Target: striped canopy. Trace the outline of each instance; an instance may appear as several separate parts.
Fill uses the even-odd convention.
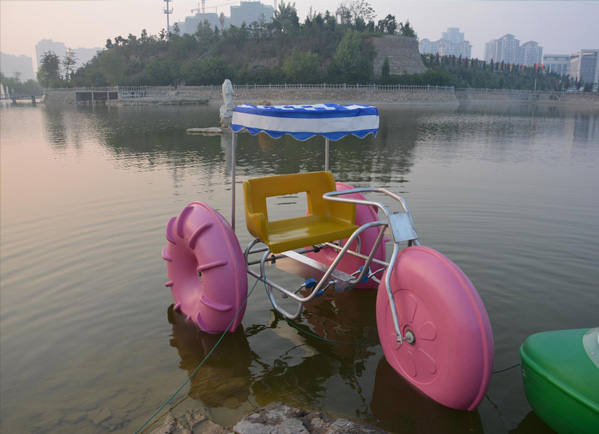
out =
[[[232,120],[232,129],[236,132],[246,130],[253,135],[264,132],[275,139],[287,134],[298,140],[306,140],[316,135],[320,135],[334,141],[350,134],[363,138],[371,133],[377,135],[379,124],[378,108],[372,106],[362,105],[348,105],[326,104],[304,105],[266,106],[244,104],[235,107]]]

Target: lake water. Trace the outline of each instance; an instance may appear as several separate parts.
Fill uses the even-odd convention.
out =
[[[134,432],[182,385],[217,339],[200,333],[173,310],[162,253],[166,222],[192,201],[204,201],[230,218],[230,145],[227,137],[187,136],[185,128],[218,125],[218,106],[182,107],[42,106],[1,107],[1,373],[0,430],[7,433]],[[489,315],[495,339],[495,371],[519,363],[518,349],[527,336],[538,331],[598,326],[599,318],[599,111],[581,108],[514,106],[488,106],[453,109],[381,107],[380,135],[363,139],[347,138],[331,144],[331,169],[337,179],[360,187],[380,185],[403,196],[411,209],[421,242],[446,254],[464,270],[478,289]],[[518,368],[494,374],[486,397],[475,412],[452,411],[413,391],[386,363],[376,332],[375,291],[357,290],[342,294],[328,294],[311,304],[296,326],[319,336],[348,344],[330,343],[307,334],[275,316],[260,284],[250,297],[241,330],[227,336],[187,386],[166,406],[176,414],[198,408],[217,423],[228,425],[250,410],[276,400],[374,424],[392,432],[438,432],[535,433],[551,431],[528,407]],[[323,169],[323,139],[300,142],[246,136],[239,136],[237,194],[241,202],[241,179],[256,176]],[[242,209],[237,207],[237,231],[242,247],[249,242]],[[469,343],[456,342],[456,351]]]

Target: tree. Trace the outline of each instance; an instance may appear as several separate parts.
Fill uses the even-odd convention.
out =
[[[362,47],[362,39],[359,33],[351,29],[346,32],[338,46],[336,53],[333,59],[333,65],[335,77],[335,81],[343,83],[366,83],[370,82],[372,75],[372,63],[368,53],[363,52]]]
[[[71,79],[74,72],[74,68],[76,64],[78,59],[77,60],[76,53],[69,47],[67,47],[66,55],[63,60],[62,64],[65,70],[65,79],[67,82]]]
[[[352,24],[355,26],[360,26],[363,24],[365,28],[367,23],[373,20],[375,16],[374,10],[369,3],[363,0],[354,0],[347,3],[340,4],[335,14],[340,17],[341,22],[344,24]]]
[[[285,58],[282,65],[282,69],[286,76],[287,81],[291,83],[316,83],[320,81],[320,65],[317,55],[309,51],[301,52],[295,50]]]
[[[37,76],[38,82],[44,87],[57,87],[61,84],[60,65],[60,59],[54,52],[48,51],[43,54],[40,61],[40,65],[38,69]]]
[[[395,34],[395,32],[398,26],[395,16],[389,14],[382,20],[378,20],[377,30],[382,33],[390,34],[391,35]]]
[[[299,19],[297,15],[297,11],[294,2],[293,4],[282,1],[280,2],[278,10],[274,12],[274,16],[272,20],[271,24],[274,30],[281,31],[285,33],[290,33],[294,31],[299,29]]]
[[[147,80],[150,85],[170,85],[174,84],[178,77],[179,73],[178,63],[170,60],[155,60],[147,65],[146,72]]]
[[[402,23],[399,24],[400,28],[400,33],[402,36],[415,37],[416,37],[416,34],[414,30],[410,25],[409,20],[404,24]]]
[[[388,58],[386,58],[382,66],[381,71],[381,82],[384,84],[388,84],[390,80],[390,66]]]

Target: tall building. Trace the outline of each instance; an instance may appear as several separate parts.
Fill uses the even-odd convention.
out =
[[[76,58],[75,69],[79,68],[89,61],[95,57],[98,53],[103,51],[103,49],[99,47],[89,48],[80,47],[72,50],[74,53]]]
[[[568,69],[570,61],[570,55],[551,54],[547,54],[542,56],[543,61],[542,62],[549,71],[557,73],[561,76],[568,74]]]
[[[532,66],[542,63],[542,54],[543,48],[539,46],[537,42],[533,41],[528,41],[519,47],[519,54],[517,63],[521,64],[519,65]]]
[[[471,57],[471,44],[465,40],[463,32],[459,32],[459,28],[448,28],[447,31],[442,33],[442,38],[436,41],[431,41],[428,39],[422,39],[419,44],[419,49],[420,53],[425,54],[429,53],[449,56],[454,55],[457,57]]]
[[[245,22],[248,25],[255,21],[259,23],[262,19],[266,22],[270,22],[274,14],[274,10],[273,6],[264,5],[258,1],[241,1],[239,6],[230,6],[231,13],[231,17],[230,21],[232,25],[239,27]]]
[[[498,39],[490,41],[485,45],[485,60],[488,62],[492,60],[495,62],[502,62],[510,64],[518,63],[519,57],[519,49],[520,41],[511,34],[507,34]]]
[[[17,56],[0,52],[0,70],[5,77],[10,78],[19,78],[19,81],[23,82],[34,79],[33,68],[33,62],[31,57],[23,55]]]
[[[570,58],[568,70],[568,75],[577,80],[583,81],[585,83],[599,83],[599,50],[595,49],[584,49],[572,54],[568,57]]]
[[[50,39],[43,39],[37,43],[35,47],[36,53],[37,69],[40,65],[42,56],[47,52],[52,52],[57,55],[61,59],[65,57],[66,53],[66,45],[61,42],[55,42]]]
[[[195,15],[186,17],[184,22],[177,23],[179,27],[181,34],[188,34],[192,35],[196,33],[199,24],[206,20],[212,29],[216,28],[220,29],[219,16],[217,13],[198,13]],[[227,28],[229,25],[229,20],[230,19],[226,18],[224,27]]]

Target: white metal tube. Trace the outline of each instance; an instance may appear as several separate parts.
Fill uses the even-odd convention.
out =
[[[325,137],[325,171],[329,171],[329,139]]]
[[[231,169],[231,181],[232,199],[232,203],[231,207],[232,211],[231,220],[231,225],[234,232],[235,230],[235,201],[236,179],[236,153],[237,139],[237,135],[234,131],[232,134]]]

